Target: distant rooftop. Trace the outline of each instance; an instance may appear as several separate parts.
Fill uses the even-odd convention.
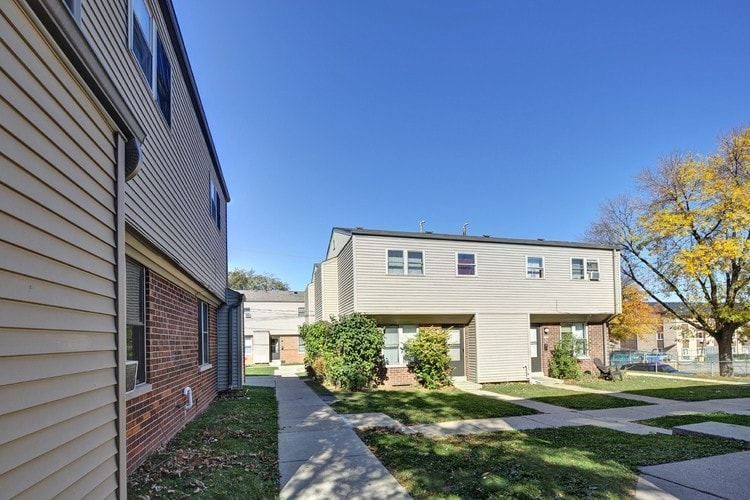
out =
[[[304,303],[305,299],[304,291],[280,291],[276,290],[270,291],[246,290],[239,290],[239,292],[243,294],[245,302],[293,302]]]
[[[353,228],[348,228],[334,227],[332,231],[350,235],[363,235],[429,239],[496,243],[524,245],[584,248],[615,250],[620,248],[616,246],[584,242],[571,242],[547,240],[542,238],[536,239],[516,239],[495,237],[488,235],[475,236],[471,235],[451,234],[433,233],[428,231],[422,232],[410,232],[366,229],[361,227]]]

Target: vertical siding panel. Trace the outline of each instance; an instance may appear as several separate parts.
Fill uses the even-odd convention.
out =
[[[353,240],[350,240],[341,252],[337,258],[338,262],[338,287],[339,297],[338,301],[339,305],[339,314],[346,314],[355,312],[354,297],[354,289],[355,285],[354,276],[354,266],[353,255],[354,247]]]
[[[338,258],[334,258],[323,262],[321,265],[322,285],[323,292],[322,299],[322,309],[323,319],[327,319],[331,316],[340,316],[339,308],[338,273]]]
[[[114,131],[59,52],[21,6],[9,0],[0,9],[0,58],[3,62],[2,139],[0,197],[0,325],[0,456],[7,457],[0,467],[0,489],[4,496],[22,495],[41,498],[63,495],[65,489],[75,484],[74,494],[83,496],[95,490],[102,496],[111,496],[117,489],[116,330],[116,213]]]

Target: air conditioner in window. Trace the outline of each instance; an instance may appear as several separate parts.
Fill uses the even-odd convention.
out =
[[[600,273],[597,271],[593,271],[595,272],[589,272],[589,279],[592,281],[599,281],[600,277]]]

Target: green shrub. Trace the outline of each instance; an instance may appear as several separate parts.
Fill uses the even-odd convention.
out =
[[[374,321],[361,313],[351,313],[334,320],[324,346],[323,358],[325,362],[326,378],[329,383],[346,390],[358,390],[375,385],[383,363],[382,351],[384,344],[384,340],[382,332]]]
[[[564,333],[561,339],[556,345],[550,360],[549,371],[551,377],[561,379],[576,379],[580,377],[581,373],[575,353],[576,347],[576,341],[571,333]]]
[[[436,327],[420,328],[416,336],[408,340],[405,344],[405,356],[409,358],[408,365],[409,371],[413,372],[419,384],[429,389],[436,389],[446,386],[452,385],[451,375],[452,369],[450,365],[451,359],[449,355],[448,342],[450,331]]]
[[[311,366],[316,359],[322,356],[325,349],[325,344],[328,339],[331,327],[331,323],[326,321],[319,321],[312,324],[304,324],[299,326],[299,333],[305,344],[305,357],[304,361],[306,365]]]

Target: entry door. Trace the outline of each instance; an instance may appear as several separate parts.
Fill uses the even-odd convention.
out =
[[[463,328],[449,327],[450,335],[448,341],[449,354],[451,358],[452,376],[465,376],[463,345]]]
[[[275,361],[280,359],[280,337],[271,337],[270,348],[270,355],[271,361]]]
[[[541,355],[539,333],[540,329],[538,326],[534,326],[529,329],[529,343],[531,366],[531,372],[542,372],[542,359]]]

